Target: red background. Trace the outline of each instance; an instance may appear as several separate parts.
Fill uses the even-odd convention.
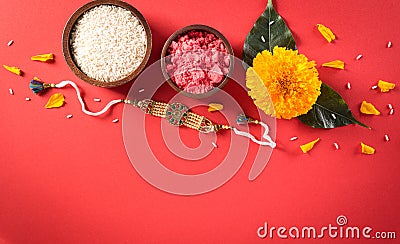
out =
[[[78,0],[74,1],[8,1],[0,0],[0,64],[20,66],[26,74],[21,78],[0,68],[0,139],[0,243],[129,243],[138,242],[161,243],[230,243],[287,242],[276,237],[262,240],[257,237],[256,230],[265,222],[273,226],[314,226],[318,228],[336,223],[336,216],[346,215],[350,226],[370,226],[376,231],[396,231],[399,236],[399,148],[400,142],[399,115],[388,116],[387,104],[392,103],[394,107],[400,106],[398,88],[385,94],[369,89],[380,79],[398,83],[399,73],[400,39],[396,27],[400,20],[400,3],[396,0],[377,1],[367,0],[306,1],[276,0],[275,6],[293,32],[300,52],[317,61],[322,80],[337,90],[347,102],[357,118],[373,128],[369,130],[358,126],[349,126],[332,130],[311,129],[296,120],[278,120],[277,141],[280,148],[275,150],[264,172],[252,183],[247,178],[252,162],[247,159],[238,173],[226,184],[212,192],[197,196],[177,196],[163,192],[146,183],[134,170],[126,154],[122,138],[121,123],[110,123],[115,118],[122,119],[122,104],[116,107],[107,115],[96,119],[83,114],[72,89],[61,90],[68,103],[60,109],[46,110],[44,105],[53,91],[39,97],[32,94],[27,84],[34,75],[47,82],[58,82],[65,79],[75,80],[84,92],[90,110],[99,110],[108,100],[123,97],[128,93],[131,83],[119,88],[110,89],[94,87],[80,80],[70,71],[63,58],[61,46],[62,31],[70,15],[87,1]],[[267,1],[229,0],[212,1],[176,0],[160,1],[131,0],[127,2],[139,9],[148,21],[153,33],[153,47],[150,64],[159,58],[164,41],[177,29],[190,24],[200,23],[212,26],[222,32],[232,44],[236,56],[240,57],[244,39],[255,21],[265,8]],[[362,116],[358,110],[363,99],[372,102],[383,113],[379,116]],[[338,38],[332,45],[326,42],[314,27],[319,22],[331,28]],[[30,61],[30,55],[52,52],[56,55],[56,63],[49,64]],[[319,67],[322,63],[339,58],[347,63],[344,71]],[[309,154],[303,154],[298,146],[317,137],[322,139]],[[376,147],[376,154],[370,156],[360,154],[360,141]],[[347,243],[355,240],[324,238],[321,242]],[[335,140],[342,148],[336,152],[332,144]],[[166,93],[173,94],[172,88],[162,86]],[[101,97],[102,103],[93,102],[93,97]],[[384,142],[384,134],[388,134],[392,141]],[[288,141],[291,136],[299,136],[298,141]],[[352,90],[345,89],[347,81],[351,82]],[[235,87],[227,84],[225,90],[229,92]],[[386,48],[387,41],[392,41],[393,48]],[[11,47],[6,46],[11,38],[15,42]],[[364,57],[356,62],[355,57],[361,53]],[[14,89],[15,95],[9,95],[8,88]],[[74,114],[73,119],[66,119],[66,114]]]

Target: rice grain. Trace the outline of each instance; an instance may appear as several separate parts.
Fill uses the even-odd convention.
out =
[[[70,39],[72,55],[75,62],[82,72],[88,76],[99,81],[108,82],[112,82],[120,80],[130,75],[133,71],[137,69],[145,57],[147,44],[146,33],[138,18],[129,11],[121,7],[110,5],[99,5],[85,12],[77,21],[72,30]]]
[[[338,143],[334,142],[333,144],[336,150],[339,150],[339,146]]]

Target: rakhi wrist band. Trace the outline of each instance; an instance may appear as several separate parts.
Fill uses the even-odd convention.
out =
[[[270,146],[271,148],[275,148],[276,144],[269,135],[269,129],[268,125],[260,121],[247,117],[243,114],[238,114],[237,125],[250,124],[260,124],[264,129],[264,133],[262,137],[264,141],[257,140],[253,135],[247,132],[238,130],[237,128],[227,125],[216,124],[207,118],[192,112],[186,105],[179,103],[175,103],[169,104],[151,100],[152,99],[136,100],[119,99],[110,101],[100,112],[92,112],[87,110],[85,104],[78,87],[74,82],[67,80],[61,82],[57,84],[49,84],[36,80],[32,80],[29,85],[31,90],[36,94],[39,94],[50,88],[63,88],[68,85],[72,86],[75,90],[83,112],[88,115],[93,116],[98,116],[103,114],[109,110],[114,105],[120,103],[129,104],[140,109],[147,114],[166,119],[172,126],[185,126],[203,133],[209,133],[213,132],[215,133],[221,130],[232,130],[237,135],[246,137],[258,144],[264,146]]]

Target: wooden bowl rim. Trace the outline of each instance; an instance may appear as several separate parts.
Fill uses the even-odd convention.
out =
[[[127,83],[131,81],[135,78],[142,72],[146,65],[150,57],[151,52],[152,48],[152,35],[151,30],[145,18],[136,8],[129,4],[125,2],[117,0],[96,0],[86,4],[82,6],[73,13],[67,22],[64,29],[63,34],[62,40],[63,54],[68,66],[73,72],[77,76],[84,81],[92,85],[109,88],[119,86]],[[139,20],[141,24],[144,28],[146,35],[147,44],[145,56],[139,66],[130,74],[126,77],[122,79],[116,81],[108,82],[100,81],[90,77],[80,70],[76,63],[74,62],[70,44],[70,38],[71,32],[77,20],[87,11],[91,9],[101,5],[112,5],[123,8],[129,11]]]
[[[234,53],[231,45],[223,34],[217,30],[209,26],[201,24],[193,24],[184,27],[176,31],[168,38],[163,47],[161,55],[161,67],[163,75],[167,82],[175,91],[179,92],[188,97],[199,99],[208,97],[214,94],[223,88],[227,83],[233,71],[233,67],[234,61],[233,57]],[[224,75],[224,77],[220,84],[209,91],[205,93],[197,94],[187,92],[179,88],[172,79],[171,79],[166,70],[165,58],[169,47],[171,42],[179,36],[192,30],[201,30],[206,31],[215,35],[222,40],[230,56],[230,63],[228,75]]]

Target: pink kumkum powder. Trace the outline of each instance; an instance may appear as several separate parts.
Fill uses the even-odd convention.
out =
[[[181,89],[189,93],[198,94],[205,93],[211,90],[220,84],[229,71],[230,61],[230,57],[225,45],[221,39],[213,34],[203,30],[192,30],[179,36],[173,41],[171,43],[168,49],[166,61],[166,70],[172,81]]]

